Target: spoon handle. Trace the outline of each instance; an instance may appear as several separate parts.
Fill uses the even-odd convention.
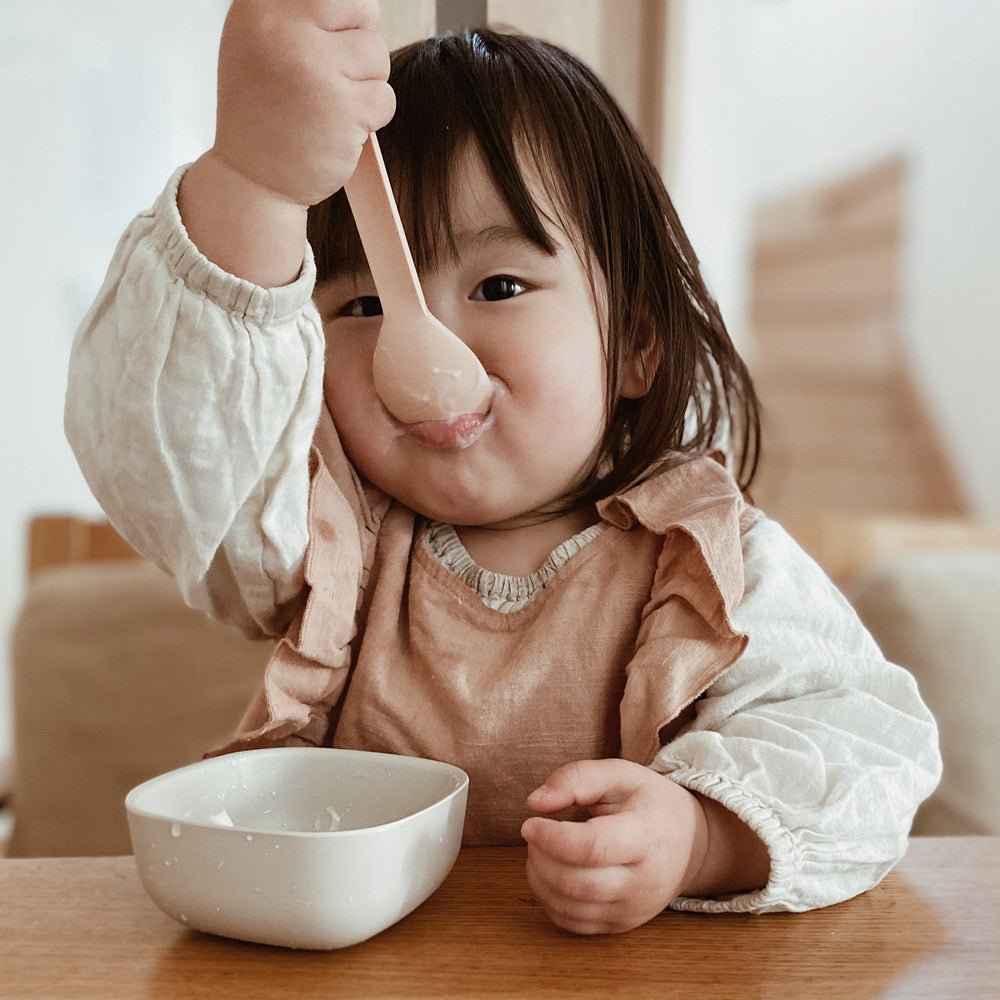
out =
[[[426,304],[375,133],[371,133],[363,146],[355,172],[344,186],[374,282],[382,303],[383,312],[404,311],[427,313]]]

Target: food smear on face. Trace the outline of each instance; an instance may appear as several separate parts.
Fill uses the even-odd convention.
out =
[[[491,414],[468,413],[443,420],[425,421],[404,425],[403,431],[421,443],[433,448],[444,449],[459,449],[468,447],[475,443],[492,424],[493,419]]]

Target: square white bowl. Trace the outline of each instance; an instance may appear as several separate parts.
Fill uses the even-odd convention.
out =
[[[469,776],[454,765],[413,757],[326,748],[280,748],[239,752],[199,762],[161,775],[134,788],[125,799],[134,854],[142,883],[154,902],[170,916],[187,926],[227,937],[294,948],[327,949],[349,946],[371,937],[406,916],[437,889],[454,864],[462,840]]]

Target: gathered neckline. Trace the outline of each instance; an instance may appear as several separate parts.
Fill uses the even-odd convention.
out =
[[[432,521],[427,524],[426,537],[429,549],[438,562],[468,586],[488,608],[505,613],[520,610],[541,593],[568,560],[601,534],[607,526],[604,522],[599,522],[584,529],[554,548],[541,566],[529,575],[510,575],[489,570],[476,563],[460,539],[453,525]]]

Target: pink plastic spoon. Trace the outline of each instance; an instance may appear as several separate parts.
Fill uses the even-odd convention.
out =
[[[355,173],[344,186],[382,306],[383,320],[373,359],[373,374],[376,391],[390,414],[404,424],[447,420],[466,414],[487,412],[492,389],[489,379],[474,352],[428,311],[375,134],[364,145]]]

